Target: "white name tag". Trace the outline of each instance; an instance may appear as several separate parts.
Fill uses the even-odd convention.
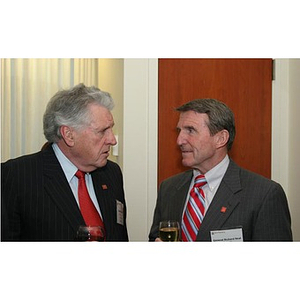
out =
[[[117,200],[116,201],[116,209],[117,219],[117,223],[121,225],[124,225],[124,207],[123,203]]]
[[[234,228],[236,229],[218,230],[212,231],[210,232],[211,236],[211,241],[214,242],[242,242],[243,240],[243,233],[242,228]]]

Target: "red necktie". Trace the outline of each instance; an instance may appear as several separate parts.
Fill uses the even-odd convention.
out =
[[[195,179],[194,185],[190,192],[188,203],[183,217],[182,224],[182,241],[195,241],[201,224],[204,217],[204,202],[205,196],[203,191],[201,187],[205,185],[207,182],[204,175],[198,175]]]
[[[78,192],[79,204],[81,212],[82,215],[87,226],[101,226],[104,230],[104,225],[102,220],[89,195],[88,192],[85,181],[85,173],[79,170],[78,170],[75,175],[78,179],[79,180],[78,185]]]

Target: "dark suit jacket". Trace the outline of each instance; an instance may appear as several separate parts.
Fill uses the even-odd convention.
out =
[[[231,160],[228,168],[212,201],[206,213],[196,239],[198,241],[211,241],[210,231],[214,230],[238,228],[242,225],[244,241],[292,241],[291,220],[286,197],[282,187],[277,183],[261,176],[253,173],[241,168]],[[149,236],[149,240],[152,241],[158,236],[158,230],[159,222],[163,220],[177,220],[181,224],[182,215],[188,191],[192,177],[192,170],[167,178],[160,187],[152,225]]]
[[[79,225],[85,225],[84,221],[71,189],[67,181],[63,171],[53,151],[52,147],[47,147],[45,150],[31,155],[27,155],[16,159],[10,160],[5,163],[1,164],[2,178],[2,219],[2,240],[37,241],[70,241],[74,240]],[[98,200],[106,230],[106,237],[107,241],[128,241],[128,237],[126,223],[126,209],[123,186],[123,179],[121,171],[118,165],[110,161],[108,161],[106,166],[98,169],[91,173],[96,196]],[[116,199],[124,204],[124,225],[117,224]]]

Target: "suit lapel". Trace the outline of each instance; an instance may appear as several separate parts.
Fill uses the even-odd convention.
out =
[[[236,195],[241,189],[240,177],[239,172],[240,168],[231,160],[226,172],[214,197],[207,211],[197,236],[197,240],[210,240],[210,230],[216,230],[221,229],[223,225],[236,207],[240,201],[239,197]]]
[[[170,194],[170,197],[174,199],[174,202],[172,202],[172,207],[170,207],[170,211],[171,219],[178,220],[180,224],[181,224],[183,212],[185,206],[187,195],[192,177],[193,176],[193,172],[194,171],[190,170],[183,174],[183,177],[178,178],[178,182],[176,184],[175,182],[176,189],[173,189],[173,194]],[[174,214],[174,216],[171,215]]]
[[[110,175],[109,170],[106,166],[96,170],[96,171],[92,172],[92,176],[95,193],[98,201],[102,216],[103,222],[104,222],[107,235],[107,239],[112,238],[115,234],[115,230],[117,222],[117,207],[116,200],[123,200],[118,198],[116,194],[115,195],[114,179],[109,177]]]
[[[111,189],[105,179],[103,179],[100,173],[96,171],[92,173],[92,176],[93,184],[95,192],[99,205],[103,219],[104,222],[107,223],[107,219],[109,215],[109,214],[106,213],[107,208],[106,207],[107,202],[110,197],[109,196]]]
[[[80,210],[77,204],[72,191],[67,181],[64,173],[53,151],[52,147],[48,147],[43,153],[44,169],[43,168],[44,176],[44,183],[45,189],[48,194],[51,198],[53,202],[55,202],[58,208],[68,221],[75,231],[77,230],[79,225],[84,223]]]

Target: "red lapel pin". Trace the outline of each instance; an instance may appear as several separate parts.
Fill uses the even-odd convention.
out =
[[[228,208],[223,206],[221,209],[221,212],[224,213],[226,212],[227,209]]]
[[[102,187],[103,190],[107,190],[108,188],[106,184],[103,184]]]

